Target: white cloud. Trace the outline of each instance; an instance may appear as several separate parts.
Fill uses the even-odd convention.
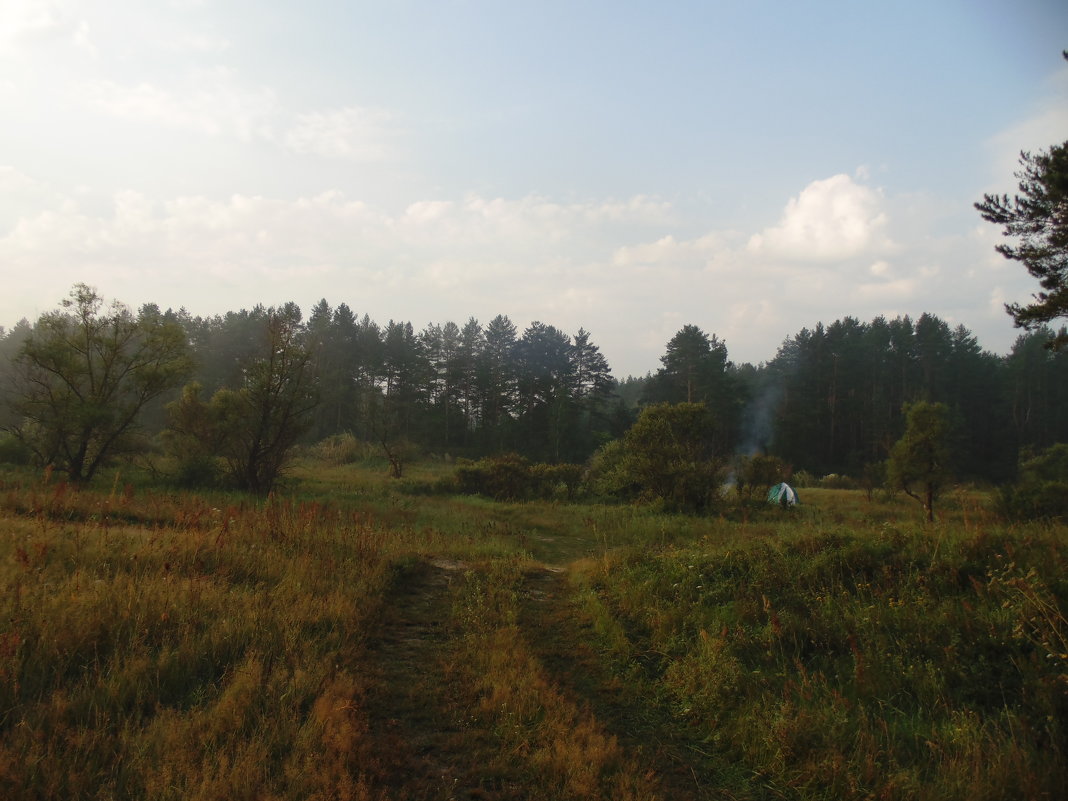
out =
[[[720,234],[712,233],[695,239],[679,241],[671,233],[654,242],[623,246],[617,249],[613,256],[613,263],[620,267],[665,266],[687,266],[698,269],[711,268],[718,255],[726,251],[725,241]]]
[[[887,245],[881,235],[888,218],[881,208],[881,197],[876,191],[856,183],[848,175],[840,174],[827,179],[813,181],[796,197],[789,200],[779,224],[751,237],[748,247],[753,252],[796,261],[811,262],[829,262],[840,261]]]
[[[1004,291],[1000,286],[996,286],[990,291],[988,308],[990,312],[997,314],[1004,313],[1005,307],[1007,300]]]
[[[978,236],[958,236],[944,247],[926,231],[912,240],[895,229],[898,245],[891,260],[873,255],[884,232],[867,235],[867,248],[838,247],[836,260],[785,264],[776,250],[749,246],[752,237],[713,230],[699,236],[681,237],[670,222],[671,205],[652,197],[565,203],[534,195],[513,199],[470,194],[461,198],[415,200],[394,213],[333,191],[287,199],[240,193],[224,198],[186,196],[160,202],[140,192],[122,191],[107,199],[50,192],[14,170],[0,170],[0,193],[8,186],[27,200],[25,213],[6,224],[0,215],[0,262],[10,266],[5,296],[0,299],[0,324],[37,312],[34,298],[62,298],[73,283],[84,280],[133,305],[149,301],[207,314],[281,300],[345,302],[379,320],[406,319],[416,324],[507,314],[521,327],[538,318],[568,330],[589,329],[614,368],[623,374],[654,369],[667,339],[687,322],[725,339],[735,362],[772,359],[780,342],[804,327],[852,315],[866,321],[878,314],[934,312],[973,327],[972,314],[1004,341],[993,341],[986,331],[974,328],[986,347],[1007,347],[1013,334],[1000,305],[1024,284],[1015,273],[996,272],[984,255],[990,243]],[[862,207],[868,221],[879,217],[878,207]],[[794,205],[803,213],[802,191]]]
[[[393,158],[400,133],[393,124],[394,116],[388,110],[353,107],[293,114],[282,106],[274,90],[266,86],[247,86],[234,71],[224,67],[192,71],[184,80],[168,86],[150,82],[127,85],[108,80],[96,80],[85,85],[82,93],[92,108],[124,120],[162,126],[212,137],[230,137],[242,142],[258,141],[272,143],[297,154],[357,162],[379,162]]]
[[[228,135],[246,141],[255,137],[272,138],[272,121],[279,111],[274,91],[264,87],[249,89],[240,85],[232,71],[221,68],[192,73],[183,86],[172,89],[145,82],[132,86],[122,85],[109,81],[95,81],[86,86],[85,94],[90,104],[103,111],[127,120],[158,124],[211,136]]]
[[[208,53],[215,54],[222,53],[230,49],[232,45],[229,39],[218,34],[201,31],[186,33],[170,39],[162,44],[166,49],[175,52]]]
[[[441,219],[453,209],[454,205],[451,201],[419,201],[409,205],[405,211],[405,218],[419,224],[431,223]]]
[[[14,314],[19,297],[35,293],[33,278],[43,270],[65,275],[68,284],[82,279],[101,284],[133,280],[167,287],[161,303],[182,303],[194,308],[204,301],[203,281],[212,281],[220,303],[236,305],[262,300],[265,293],[304,295],[310,285],[298,276],[331,276],[313,291],[324,295],[351,285],[361,292],[382,293],[385,287],[410,287],[414,298],[428,286],[463,288],[463,298],[515,296],[534,306],[560,291],[565,279],[582,296],[584,264],[607,259],[607,251],[600,251],[587,220],[600,218],[602,231],[616,226],[617,203],[560,205],[534,197],[515,200],[469,196],[462,201],[418,201],[394,216],[335,192],[287,200],[237,194],[224,200],[192,196],[157,203],[139,192],[117,192],[107,212],[93,214],[73,197],[21,218],[0,235],[0,260],[17,267],[16,273],[26,277],[21,290],[15,285],[4,310]],[[641,209],[657,209],[656,204],[627,204],[634,214],[622,221],[623,228],[641,224]],[[544,282],[557,273],[555,282]]]
[[[97,48],[93,42],[90,33],[90,27],[87,21],[81,20],[78,24],[72,38],[73,43],[88,56],[94,59],[98,57],[98,52]]]
[[[19,51],[25,51],[52,43],[67,43],[93,59],[98,57],[97,47],[92,39],[89,22],[75,13],[71,3],[63,0],[4,0],[0,5],[0,55],[12,56]]]
[[[298,154],[306,154],[359,162],[380,161],[390,156],[392,150],[391,143],[397,136],[391,129],[392,115],[385,110],[347,107],[328,111],[298,114],[282,139],[285,145]]]
[[[75,21],[71,13],[63,2],[49,2],[45,0],[6,0],[0,8],[0,43],[14,44],[23,42],[54,39],[69,35],[75,26]]]
[[[898,305],[904,302],[908,303],[917,299],[918,279],[914,278],[904,278],[893,280],[859,284],[853,289],[852,298],[858,304],[865,307],[871,307],[873,303],[877,309],[887,302],[893,302]]]

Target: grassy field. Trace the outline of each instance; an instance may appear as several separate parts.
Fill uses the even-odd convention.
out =
[[[946,498],[935,526],[922,525],[918,506],[907,500],[869,502],[857,491],[807,490],[800,509],[731,509],[715,519],[666,516],[627,507],[542,502],[514,504],[428,493],[445,466],[412,466],[405,481],[390,481],[380,469],[305,465],[296,470],[282,493],[265,501],[235,495],[178,493],[115,479],[81,492],[45,475],[0,474],[0,799],[121,799],[937,799],[1064,798],[1068,780],[1068,529],[1059,525],[1006,525],[991,515],[981,492],[961,491]]]

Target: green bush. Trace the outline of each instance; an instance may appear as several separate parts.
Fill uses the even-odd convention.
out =
[[[585,484],[588,491],[599,497],[614,497],[629,500],[636,499],[642,488],[633,475],[628,474],[624,468],[625,450],[623,440],[614,440],[601,447],[592,457]]]
[[[850,490],[859,488],[857,482],[849,476],[831,473],[825,476],[817,483],[819,487],[825,489],[845,489]]]
[[[537,497],[550,500],[562,497],[569,501],[574,499],[582,485],[585,469],[582,465],[565,463],[561,464],[551,464],[539,463],[531,466],[530,470],[533,492]]]
[[[718,424],[704,403],[660,403],[645,407],[638,420],[625,434],[622,440],[605,446],[595,459],[593,473],[601,491],[624,499],[647,503],[667,511],[705,513],[716,511],[722,500],[720,488],[726,460],[713,448]]]
[[[310,455],[325,462],[335,465],[342,465],[381,460],[381,450],[373,444],[358,439],[350,433],[334,434],[322,440],[309,448]]]
[[[477,494],[500,500],[519,500],[532,498],[573,500],[582,485],[585,468],[577,464],[560,464],[532,463],[514,453],[485,458],[477,461],[459,460],[453,476],[439,481],[437,485],[440,490],[452,489],[463,494]]]
[[[20,465],[25,465],[30,463],[32,454],[28,448],[18,439],[8,434],[4,434],[0,436],[0,463]]]
[[[1019,476],[1017,484],[1001,488],[995,501],[998,512],[1008,518],[1021,520],[1032,519],[1068,519],[1068,444],[1056,444],[1036,455],[1024,459],[1019,466]]]
[[[787,465],[778,456],[755,454],[754,455],[736,457],[733,467],[736,482],[735,488],[739,501],[750,504],[755,496],[758,501],[764,501],[768,489],[784,481],[788,473]]]
[[[205,454],[192,454],[186,456],[178,461],[173,472],[173,480],[177,486],[188,489],[208,489],[220,486],[224,472],[219,462],[215,457]]]
[[[499,500],[516,500],[526,498],[531,494],[534,484],[529,462],[515,453],[482,459],[476,462],[460,460],[455,473],[459,492],[466,494],[479,494]]]

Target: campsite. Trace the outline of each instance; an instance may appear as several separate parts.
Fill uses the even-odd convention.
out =
[[[926,525],[912,500],[846,489],[800,488],[801,503],[787,510],[764,499],[726,504],[716,516],[668,513],[630,504],[554,499],[502,500],[447,491],[456,468],[439,460],[413,464],[404,479],[390,479],[385,457],[337,465],[299,457],[282,493],[259,500],[242,494],[164,489],[123,471],[83,489],[32,469],[5,468],[0,479],[2,594],[0,792],[7,798],[696,799],[848,798],[933,799],[1056,798],[1065,785],[1067,529],[1058,522],[1008,523],[994,512],[988,492],[961,487],[946,494],[936,525]]]
[[[1068,381],[1068,352],[1044,349],[1048,327],[1021,336],[1011,354],[995,356],[933,315],[819,324],[790,338],[770,363],[734,365],[718,337],[686,324],[668,341],[657,372],[617,381],[590,336],[534,322],[521,334],[507,317],[425,328],[391,321],[385,328],[322,300],[306,323],[295,303],[201,318],[148,305],[136,312],[79,283],[60,307],[2,337],[0,432],[0,797],[35,799],[494,799],[946,799],[1055,798],[1068,780],[1068,491],[1068,423],[1058,401]]]
[[[0,0],[0,755],[0,801],[1068,801],[1068,49],[1068,2],[743,3],[257,0]]]

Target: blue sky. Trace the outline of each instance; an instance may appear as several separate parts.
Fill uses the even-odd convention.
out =
[[[654,370],[670,335],[689,322],[725,340],[734,361],[770,360],[782,340],[819,321],[929,312],[972,329],[986,348],[1004,353],[1017,335],[1001,304],[1026,299],[1036,287],[1024,271],[994,253],[999,233],[971,208],[985,191],[1013,191],[1017,153],[1068,140],[1068,8],[1061,2],[713,3],[406,1],[387,3],[257,0],[5,0],[0,9],[0,259],[5,275],[0,325],[52,309],[78,280],[131,305],[153,302],[202,314],[294,300],[307,309],[322,297],[380,321],[403,318],[416,325],[506,314],[521,328],[537,319],[572,333],[585,326],[619,375]]]

